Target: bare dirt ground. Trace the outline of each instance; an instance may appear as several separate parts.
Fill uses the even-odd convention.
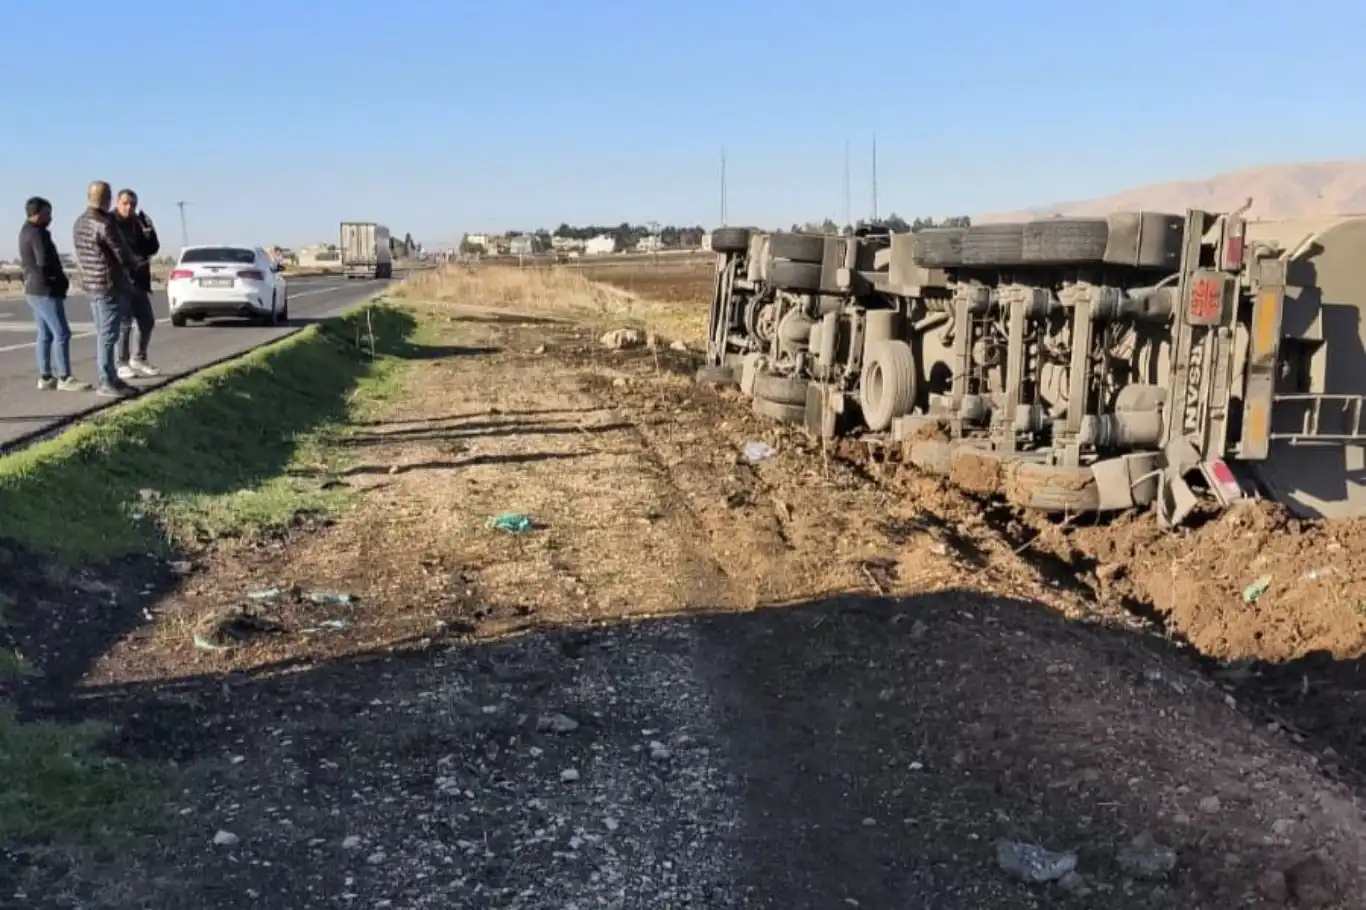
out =
[[[1294,528],[1264,510],[1235,513],[1183,537],[1159,536],[1140,518],[1106,528],[1035,524],[847,443],[827,449],[752,416],[741,399],[692,385],[695,355],[667,344],[705,316],[706,271],[676,274],[600,277],[674,303],[660,323],[674,330],[653,347],[605,350],[597,329],[414,303],[461,354],[421,364],[383,416],[334,440],[354,456],[343,478],[360,500],[351,512],[264,538],[222,541],[194,556],[190,576],[91,669],[71,713],[117,721],[123,753],[174,766],[180,777],[170,832],[123,856],[18,854],[0,872],[0,900],[33,907],[133,908],[1046,907],[1357,907],[1366,879],[1366,825],[1358,799],[1356,733],[1329,719],[1328,689],[1339,695],[1338,720],[1355,718],[1343,660],[1361,654],[1356,537]],[[1079,870],[1058,883],[1027,884],[1001,870],[999,840],[1075,852]],[[1289,661],[1321,648],[1340,660],[1312,667],[1211,661],[1231,657]],[[487,525],[506,511],[530,520],[519,534]],[[1268,574],[1274,580],[1250,604],[1243,587]],[[743,454],[756,441],[773,451],[753,464]],[[469,278],[453,300],[469,304],[477,284]]]

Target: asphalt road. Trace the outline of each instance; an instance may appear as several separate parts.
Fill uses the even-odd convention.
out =
[[[290,326],[264,327],[236,321],[213,321],[176,328],[169,324],[166,295],[160,291],[153,296],[159,320],[151,341],[150,360],[163,371],[159,378],[134,380],[135,387],[150,389],[289,334],[318,319],[329,317],[383,289],[386,281],[354,281],[330,276],[314,278],[297,278],[289,281]],[[31,312],[22,298],[0,297],[0,451],[11,448],[116,402],[98,397],[93,393],[74,393],[38,390],[35,351],[35,329]],[[75,295],[67,300],[67,314],[73,333],[72,350],[73,372],[78,379],[93,383],[96,377],[94,333],[88,299]]]

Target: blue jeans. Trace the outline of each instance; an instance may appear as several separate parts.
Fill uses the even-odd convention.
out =
[[[26,299],[34,314],[37,327],[36,357],[40,377],[65,379],[71,377],[70,349],[71,333],[65,310],[65,301],[56,297],[33,295],[26,295]]]
[[[97,364],[98,380],[101,385],[118,386],[120,382],[117,376],[115,352],[121,325],[121,306],[114,296],[91,296],[91,308],[97,336]]]

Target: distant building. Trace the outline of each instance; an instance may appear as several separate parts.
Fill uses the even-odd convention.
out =
[[[309,267],[323,267],[340,264],[340,253],[335,244],[325,243],[305,245],[297,251],[296,261],[300,266]]]
[[[643,253],[657,252],[663,248],[662,239],[657,235],[650,235],[642,238],[638,241],[635,248],[637,252],[645,252]]]
[[[545,245],[543,240],[540,236],[532,234],[519,235],[508,240],[508,251],[510,255],[525,256],[533,256],[545,251]]]
[[[584,252],[589,255],[602,255],[614,253],[616,250],[616,239],[612,235],[604,234],[593,237],[584,243]]]
[[[711,232],[705,232],[701,238],[701,244],[700,248],[704,251],[710,252],[712,249],[712,236]]]

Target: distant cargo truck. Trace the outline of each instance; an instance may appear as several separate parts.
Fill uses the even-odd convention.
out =
[[[393,276],[393,260],[389,228],[373,222],[342,222],[340,226],[340,251],[342,268],[347,279],[387,279]]]

